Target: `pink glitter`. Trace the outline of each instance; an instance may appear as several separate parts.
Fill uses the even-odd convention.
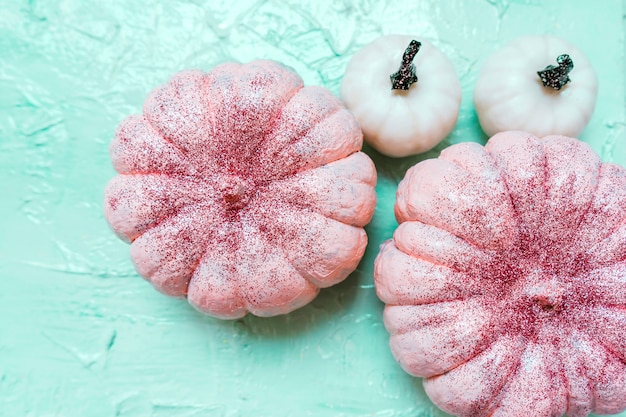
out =
[[[492,137],[484,148],[476,143],[463,143],[446,148],[438,159],[425,161],[410,169],[398,188],[395,212],[400,225],[391,240],[384,244],[375,264],[375,280],[378,296],[387,304],[384,317],[394,355],[406,372],[423,377],[427,394],[443,411],[460,416],[585,416],[590,413],[613,414],[626,409],[626,199],[626,169],[612,164],[603,164],[589,146],[573,138],[551,136],[540,139],[522,132],[503,132]]]
[[[329,91],[318,87],[304,87],[298,75],[274,61],[255,61],[248,64],[226,63],[209,72],[185,71],[173,76],[167,84],[153,91],[146,101],[143,116],[131,116],[121,123],[110,149],[114,167],[121,174],[110,181],[105,194],[105,216],[115,232],[131,244],[131,255],[139,273],[165,294],[186,298],[200,311],[222,318],[238,318],[249,312],[262,316],[287,313],[311,301],[322,287],[330,286],[343,280],[355,269],[365,250],[368,239],[362,227],[370,221],[375,205],[376,172],[371,160],[361,152],[362,134],[353,117]]]

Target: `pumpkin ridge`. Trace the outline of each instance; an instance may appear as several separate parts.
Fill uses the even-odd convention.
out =
[[[391,334],[393,336],[400,336],[421,331],[422,329],[439,325],[450,321],[450,318],[440,318],[440,316],[437,320],[433,320],[423,324],[419,327],[415,328],[407,328],[406,330],[396,331]],[[469,298],[458,298],[442,301],[437,301],[425,303],[417,304],[410,304],[406,303],[400,304],[386,304],[386,307],[411,307],[415,308],[428,307],[438,304],[449,303],[454,303],[465,302]]]
[[[339,104],[334,109],[329,112],[325,114],[318,120],[294,138],[296,139],[285,144],[287,145],[291,145],[298,142],[298,141],[307,136],[310,132],[312,130],[329,117],[335,114],[343,109]],[[310,92],[311,86],[302,88],[297,92],[302,92],[308,88]],[[293,95],[287,104],[294,98],[296,94]],[[280,110],[282,115],[282,111],[286,105]],[[273,131],[270,133],[274,133]]]
[[[354,150],[354,151],[346,155],[340,156],[337,157],[337,159],[333,159],[326,162],[320,165],[314,166],[310,166],[305,169],[300,170],[299,172],[305,172],[318,168],[323,167],[327,165],[338,161],[356,154],[357,153],[362,151],[359,150]]]
[[[416,304],[407,303],[399,304],[386,304],[389,306],[394,306],[399,307],[403,306],[420,307],[433,305],[437,304],[441,304],[443,302],[463,302],[475,297],[473,296],[471,297],[462,297],[450,299],[446,299],[445,301],[437,301],[427,302]],[[420,330],[420,328],[416,329],[410,329],[406,331],[397,332],[393,335],[401,335]]]
[[[626,312],[626,305],[617,304],[605,303],[598,303],[596,304],[606,309],[613,310],[617,310]]]
[[[612,236],[619,230],[623,227],[626,226],[626,217],[624,217],[624,220],[612,230],[611,231],[603,240],[608,238]],[[624,254],[624,258],[620,259],[622,260],[617,261],[617,263],[621,262],[626,261],[626,254]],[[599,241],[598,244],[600,243]]]
[[[267,144],[268,141],[283,113],[285,106],[289,104],[294,97],[301,91],[305,88],[303,83],[299,88],[295,89],[291,89],[288,91],[289,97],[284,101],[279,110],[277,114],[273,115],[272,119],[272,123],[270,124],[265,132],[263,132],[262,139],[251,149],[250,154],[250,158],[254,158],[258,154],[258,150],[263,146]],[[251,63],[249,63],[242,66],[242,70]],[[256,159],[252,159],[253,163]]]
[[[608,235],[606,237],[595,244],[589,249],[589,252],[592,252],[607,239],[611,238],[616,232],[626,225],[626,217],[623,222],[617,227]],[[609,265],[614,265],[626,261],[626,253],[624,253],[623,257],[619,258]],[[605,267],[607,265],[599,265],[593,270],[597,269],[601,269]]]
[[[436,266],[442,267],[454,272],[467,276],[467,273],[458,269],[451,265],[447,265],[441,262],[436,261],[425,257],[413,254],[406,251],[394,241],[395,248],[404,254],[413,258],[417,260],[432,264]]]
[[[463,240],[478,250],[484,253],[485,253],[489,250],[487,248],[483,248],[481,247],[475,242],[473,240],[467,239],[464,237],[454,233],[454,232],[449,230],[442,227],[441,228],[441,229],[462,240]],[[438,226],[430,223],[421,219],[415,219],[427,225],[435,227],[440,227]],[[413,220],[406,220],[409,221],[415,221]]]
[[[593,386],[591,377],[588,374],[586,366],[581,366],[581,372],[583,375],[586,381],[588,390],[591,394],[592,399],[591,397],[590,405],[592,410],[596,410],[596,402],[595,398],[596,396],[596,392]],[[568,403],[567,412],[569,412],[569,405]],[[571,400],[571,397],[568,399]]]
[[[547,208],[544,202],[549,195],[548,182],[550,175],[548,164],[547,156],[544,143],[543,138],[539,138],[539,143],[541,147],[542,153],[542,159],[541,164],[543,168],[543,180],[542,182],[544,193],[543,192],[544,201],[541,202],[542,208],[543,210],[541,214],[544,215]]]
[[[310,214],[314,213],[319,215],[329,220],[344,224],[350,226],[355,226],[350,224],[333,218],[325,215],[318,209],[308,204],[308,202],[300,204],[295,200],[280,200],[280,203],[288,207]]]
[[[553,345],[554,349],[555,355],[553,355],[553,359],[555,363],[555,367],[557,370],[557,375],[553,377],[554,379],[559,378],[561,383],[565,390],[565,409],[568,410],[571,398],[571,384],[566,372],[565,366],[563,362],[560,350],[558,345],[560,341],[560,337],[559,340]]]
[[[118,174],[142,173],[144,171],[161,170],[160,174],[177,172],[176,167],[185,167],[180,164],[183,157],[177,149],[166,140],[162,136],[149,122],[143,114],[133,114],[123,119],[115,130],[114,137],[109,146],[109,154],[113,163],[113,167]],[[161,165],[156,159],[172,152],[172,159],[166,156]]]
[[[311,274],[307,273],[306,264],[299,267],[294,263],[301,259],[305,259],[307,257],[300,254],[296,258],[291,258],[288,251],[290,243],[295,238],[303,236],[303,234],[294,232],[292,229],[285,229],[282,223],[263,223],[267,227],[259,228],[259,234],[263,240],[270,246],[279,250],[286,260],[303,278],[316,287],[323,288],[332,285],[330,282],[338,282],[336,277],[330,281],[326,281],[327,278],[336,274],[340,271],[345,271],[347,263],[346,260],[340,263],[335,264],[333,268],[317,278],[317,271]],[[312,215],[316,215],[328,222],[327,224],[336,224],[348,227],[353,230],[361,228],[325,215],[315,208],[308,206],[299,206],[290,201],[278,201],[278,203],[292,209],[285,212],[290,213],[298,213],[296,217],[310,218]],[[310,247],[308,244],[304,247],[308,252],[309,256],[314,255],[316,256],[325,252],[317,250],[314,244]],[[263,214],[265,216],[272,216],[272,212],[275,202],[268,207],[270,211]],[[356,240],[350,240],[350,244],[354,246],[361,246],[364,251],[366,244],[358,245]],[[359,239],[367,239],[367,235],[362,231]],[[362,257],[362,250],[358,258]],[[339,274],[345,278],[346,274]],[[293,224],[298,224],[297,221]]]
[[[289,257],[281,243],[277,243],[277,239],[280,239],[282,243],[282,241],[285,236],[279,232],[272,231],[268,230],[270,228],[259,228],[258,231],[259,235],[267,245],[275,247],[280,250],[281,255],[284,256],[285,261],[296,271],[305,279],[310,282],[312,281],[306,277],[292,262]]]
[[[329,220],[338,222],[348,226],[357,227],[363,227],[353,223],[349,223],[345,221],[337,219],[323,213],[320,208],[316,207],[312,205],[307,202],[299,205],[297,201],[293,200],[289,201],[284,201],[285,205],[300,209],[305,209],[310,212],[318,214],[323,217]],[[363,182],[358,182],[354,181],[355,183],[368,185]],[[315,169],[314,167],[310,170]],[[305,170],[301,172],[306,172]]]
[[[435,260],[420,256],[416,256],[415,254],[408,253],[399,246],[394,242],[393,242],[396,249],[402,253],[414,259],[440,267],[445,268],[455,273],[460,275],[465,278],[469,282],[476,281],[471,276],[468,271],[463,271],[457,267],[451,265],[447,265],[441,262],[435,261]],[[479,294],[469,294],[469,297],[460,298],[458,299],[464,300],[479,295]],[[418,305],[429,304],[429,303],[422,303]],[[453,301],[456,299],[446,300],[447,301]]]
[[[302,140],[308,136],[311,131],[317,127],[324,121],[338,113],[343,110],[345,110],[340,107],[338,107],[325,115],[306,130],[306,132],[301,135],[294,141],[289,143],[288,145],[294,145]],[[331,163],[337,161],[335,160],[320,165],[307,167],[303,166],[298,168],[293,172],[286,176],[291,177],[299,173],[308,171],[312,169],[318,168],[325,165],[328,163]],[[343,158],[352,155],[356,151],[348,155],[341,157]],[[302,160],[297,162],[303,162]]]
[[[595,402],[595,394],[592,382],[590,377],[587,372],[587,367],[583,365],[576,369],[582,374],[585,381],[588,392],[591,394],[590,407],[593,411],[596,407]],[[564,371],[564,375],[567,383],[567,403],[565,415],[569,415],[571,407],[571,385],[570,380],[567,376],[567,371]],[[559,358],[561,358],[567,353],[561,352],[562,346],[563,341],[561,339],[561,346],[559,346]],[[584,364],[584,359],[580,361]]]
[[[216,133],[215,116],[215,112],[210,99],[209,82],[210,81],[209,74],[201,70],[195,70],[197,78],[193,80],[201,89],[197,98],[203,99],[200,107],[206,111],[196,128],[206,127],[207,121],[210,120],[211,135],[216,140],[221,139]],[[183,114],[187,111],[186,100],[185,94],[189,93],[183,90],[180,84],[182,75],[190,75],[188,71],[182,71],[181,73],[175,74],[163,85],[156,90],[166,91],[168,96],[175,98],[175,104],[181,105]],[[173,146],[177,147],[187,159],[188,164],[203,171],[203,167],[198,165],[194,159],[189,153],[191,150],[186,151],[172,141],[167,134],[152,124],[155,130],[159,132],[166,140],[172,142]],[[160,99],[157,104],[163,109],[164,103]],[[203,144],[208,144],[206,137],[201,137]],[[197,129],[192,132],[186,132],[193,135],[197,133]],[[151,117],[145,116],[152,123]],[[154,122],[159,123],[160,117]],[[182,76],[183,83],[186,81]]]
[[[305,134],[301,135],[299,138],[301,139],[307,136],[310,132],[312,130],[318,126],[319,124],[338,113],[343,110],[345,110],[345,109],[339,106],[338,106],[330,112],[325,114],[323,117],[318,120],[307,130]]]
[[[191,197],[193,201],[190,201],[182,204],[174,210],[165,212],[161,217],[155,219],[153,222],[149,223],[144,227],[138,233],[131,241],[131,242],[135,240],[151,229],[158,226],[169,218],[177,216],[183,209],[190,207],[192,208],[199,205],[210,205],[212,204],[205,199],[198,199],[197,194]],[[161,173],[150,174],[144,173],[139,174],[120,174],[118,178],[123,178],[127,176],[141,178],[149,176],[163,177],[168,179],[175,178],[178,180],[182,180],[194,177],[191,176],[173,175]]]
[[[452,371],[462,366],[476,358],[478,356],[484,353],[492,347],[499,339],[502,333],[496,336],[496,338],[491,340],[487,343],[482,345],[479,345],[471,355],[466,358],[461,362],[447,369],[441,373],[434,375],[428,377],[433,378],[443,375]]]
[[[199,257],[195,264],[191,269],[190,278],[187,283],[187,292],[191,281],[196,273],[201,263],[206,257],[209,252],[211,243],[211,241],[209,241],[205,248]],[[238,298],[244,299],[244,298],[240,292],[239,290],[236,294],[240,297]],[[231,223],[230,221],[229,225],[233,225],[232,221]],[[239,223],[238,226],[242,226]],[[185,294],[186,298],[187,294]]]
[[[187,284],[187,293],[184,297],[188,299],[189,287],[196,276],[202,262],[206,260],[209,253],[213,244],[214,246],[214,241],[210,241],[206,246],[206,247],[193,268],[190,278]],[[235,301],[239,300],[243,303],[245,303],[244,297],[242,296],[241,291],[236,291],[237,297],[233,300],[231,300],[231,306],[236,306]],[[233,258],[236,257],[236,251],[232,250],[228,255],[229,258]],[[231,259],[230,265],[227,266],[230,268],[235,269],[235,261]],[[191,304],[199,311],[204,311],[194,304]],[[220,246],[226,242],[226,239],[221,239]],[[233,225],[232,223],[229,223],[229,227]],[[227,314],[226,317],[234,318],[228,315]],[[237,230],[238,233],[241,230]],[[246,307],[243,304],[242,307]],[[232,308],[235,310],[237,308]]]
[[[498,391],[498,395],[494,396],[490,402],[490,406],[494,407],[492,412],[488,415],[491,417],[499,410],[501,406],[508,388],[514,378],[518,373],[521,367],[521,361],[524,354],[531,344],[529,342],[526,347],[520,351],[519,357],[516,365],[510,372]]]
[[[619,353],[614,349],[600,341],[595,338],[594,337],[595,342],[604,349],[606,353],[613,357],[617,359],[622,363],[626,365],[626,355],[623,355]]]
[[[502,399],[504,387],[508,384],[512,377],[517,371],[521,364],[521,357],[526,347],[520,351],[519,356],[516,360],[517,362],[506,374],[501,383],[498,384],[493,391],[498,395],[492,396],[481,403],[477,403],[470,412],[472,414],[466,414],[467,416],[476,417],[487,416],[481,413],[488,413],[489,416],[493,416],[499,405],[499,403]],[[499,341],[501,340],[501,335],[492,342],[489,347],[491,347]],[[487,348],[484,351],[475,356],[477,356],[487,351]]]
[[[418,221],[443,230],[468,243],[483,252],[488,251],[494,242],[484,242],[486,235],[490,238],[501,236],[498,242],[505,242],[507,236],[501,233],[507,229],[515,232],[515,227],[502,228],[494,233],[490,232],[481,234],[482,229],[477,229],[475,223],[471,223],[472,227],[465,227],[463,223],[452,221],[436,214],[440,206],[450,207],[446,214],[450,217],[451,212],[457,204],[441,191],[439,187],[434,186],[439,182],[454,190],[454,181],[460,180],[466,185],[460,189],[460,195],[474,199],[478,197],[484,200],[488,194],[484,187],[478,187],[482,180],[480,176],[447,159],[439,158],[424,161],[411,168],[406,176],[410,176],[410,181],[402,180],[407,184],[403,187],[400,183],[398,194],[409,194],[405,204],[408,208],[415,207],[408,214],[406,221]],[[462,211],[458,209],[454,214],[460,213],[466,218],[471,217],[476,223],[488,219],[489,209],[486,205],[476,204],[472,205],[466,204]],[[420,184],[425,184],[427,198],[421,200],[410,197],[420,195],[423,191]],[[441,171],[436,178],[429,177],[429,164],[436,171]],[[508,206],[507,201],[498,199],[492,200],[499,206],[503,204]],[[506,188],[498,191],[507,192]],[[415,200],[418,204],[414,205]]]
[[[187,220],[188,214],[183,215],[183,211],[190,211],[191,208],[197,208],[197,205],[187,205],[180,208],[175,215],[165,217],[159,224],[148,229],[134,240],[131,246],[131,257],[135,264],[136,260],[133,251],[140,247],[137,242],[142,236],[147,242],[140,242],[146,247],[152,249],[161,254],[168,254],[167,250],[165,251],[159,246],[158,250],[153,248],[152,241],[162,238],[162,235],[174,230],[172,240],[179,240],[196,242],[199,239],[190,239],[190,235],[200,235],[197,229],[190,228],[172,223],[171,229],[164,224],[169,221],[180,220]],[[189,282],[195,270],[195,269],[184,272],[179,271],[169,277],[186,281],[184,285],[185,290],[185,294],[177,294],[184,296],[187,292]],[[157,266],[148,264],[151,268],[152,272],[145,275],[138,269],[139,273],[162,292],[171,295],[171,293],[166,292],[166,287],[161,288],[154,284],[154,278],[155,274],[158,270],[158,266],[163,264],[161,263]],[[146,233],[152,233],[151,236],[145,237]],[[199,253],[198,258],[202,255]],[[207,238],[207,242],[211,239]]]
[[[563,377],[562,383],[565,388],[565,401],[564,399],[565,405],[565,415],[569,415],[570,408],[572,396],[571,397],[572,386],[570,381],[566,374],[566,371],[561,360],[560,359],[560,355],[558,355],[559,363],[562,365],[561,369]]]
[[[519,232],[521,229],[521,215],[513,200],[509,185],[502,174],[501,168],[492,154],[488,149],[482,147],[484,154],[488,159],[494,170],[498,175],[498,180],[494,180],[493,182],[501,181],[502,185],[510,203],[512,210],[513,217],[517,224],[515,228]],[[445,160],[454,164],[473,177],[476,183],[481,183],[481,178],[457,163],[446,159]],[[520,233],[515,233],[515,242],[510,245],[513,246],[517,243],[519,243],[520,237]],[[475,246],[484,253],[486,252],[486,248],[481,248],[476,245]],[[474,243],[467,239],[458,237],[470,243]]]
[[[591,394],[591,402],[590,400],[591,409],[594,410],[597,408],[597,403],[596,399],[598,395],[595,387],[597,381],[589,375],[587,370],[588,366],[587,362],[583,358],[583,366],[581,366],[581,370],[587,382],[587,385]],[[610,356],[614,357],[623,364],[626,365],[626,361],[607,348],[600,342],[590,338],[586,333],[582,333],[587,337],[590,342],[598,345]]]
[[[518,244],[522,234],[522,224],[523,222],[521,213],[514,200],[511,192],[510,187],[506,179],[502,174],[501,168],[493,156],[489,149],[485,149],[486,154],[490,157],[498,173],[499,177],[503,184],[510,203],[512,209],[513,217],[517,222],[517,228],[518,232],[516,238],[516,242],[512,245]]]
[[[577,231],[580,230],[582,225],[587,219],[587,217],[593,205],[594,205],[595,199],[598,189],[600,182],[600,172],[603,164],[601,162],[598,166],[598,170],[597,175],[598,173],[597,181],[595,181],[594,188],[591,194],[591,197],[587,206],[583,211],[581,216],[575,227]]]
[[[574,212],[577,213],[578,219],[575,224],[571,224],[570,228],[574,233],[569,239],[571,240],[565,243],[573,247],[577,246],[577,242],[571,241],[582,228],[582,226],[586,219],[588,214],[595,203],[595,199],[601,179],[602,165],[603,165],[600,161],[592,174],[596,176],[592,191],[589,194],[589,200],[584,208],[580,207],[574,208]],[[554,175],[549,175],[550,170],[548,166],[547,156],[549,152],[547,151],[554,142],[547,142],[551,139],[554,139],[559,136],[553,135],[541,137],[541,145],[543,149],[545,157],[545,168],[546,172],[545,176],[546,192],[547,197],[550,193],[551,189],[548,189],[548,185]],[[569,260],[570,263],[576,260],[576,258],[583,250],[576,248],[576,253],[563,253]],[[560,242],[560,250],[566,249],[564,243]],[[548,213],[554,210],[549,208]]]
[[[416,258],[403,252],[390,242],[381,251],[381,256],[378,260],[378,266],[375,271],[375,280],[379,285],[379,289],[385,288],[386,292],[390,297],[382,296],[383,292],[378,292],[387,303],[396,300],[406,305],[417,306],[425,306],[443,302],[462,301],[468,300],[479,294],[472,293],[471,288],[463,286],[464,277],[469,280],[469,274],[459,273],[446,266],[440,266],[433,263]],[[395,264],[402,268],[398,271],[404,276],[416,277],[415,281],[411,279],[403,285],[389,285],[388,274],[380,271],[387,269],[386,266]],[[414,289],[424,286],[430,288],[432,292],[428,291],[418,291],[414,293]]]
[[[213,104],[213,100],[206,100],[208,121],[211,123],[211,134],[214,138],[218,137],[217,131],[216,112],[215,107]],[[209,73],[205,73],[206,77],[203,77],[204,89],[206,95],[208,96],[208,92],[210,88],[210,83],[211,79],[209,77]],[[195,167],[201,171],[206,171],[206,167]],[[191,158],[189,162],[191,165]],[[214,165],[217,167],[220,165]]]
[[[165,136],[165,134],[158,129],[149,118],[142,114],[142,115],[148,124],[163,140],[171,145],[173,149],[177,152],[182,164],[187,168],[191,167],[190,160],[191,160],[183,150],[175,143],[170,139]]]
[[[599,339],[595,333],[589,331],[594,329],[583,328],[585,327],[581,326],[585,323],[579,323],[578,324],[576,320],[574,323],[576,330],[585,336],[590,342],[595,344],[601,348],[609,355],[617,359],[626,366],[626,352],[622,353],[615,349],[611,346],[606,344],[600,339]],[[593,312],[588,312],[588,314],[593,314]]]
[[[306,130],[296,137],[291,139],[289,142],[284,143],[281,149],[285,149],[290,146],[294,145],[305,138],[309,133],[323,121],[342,110],[340,106],[325,115],[320,119],[306,129]],[[320,166],[312,167],[308,167],[307,169],[303,169],[304,165],[298,167],[297,164],[290,171],[281,173],[280,175],[275,178],[271,178],[267,180],[268,183],[292,177],[297,174],[301,172],[305,172],[311,169],[317,168]],[[292,157],[290,162],[295,162],[301,164],[306,161],[300,160],[296,160]],[[276,132],[269,132],[266,137],[271,137],[271,134]],[[299,91],[305,90],[304,88]]]
[[[605,240],[611,237],[612,236],[623,227],[626,225],[626,216],[604,236],[602,237],[589,248],[588,247],[588,252],[592,252],[595,247],[599,245]],[[626,261],[626,254],[625,254],[623,259],[617,261],[614,263],[619,263],[624,261],[625,259]],[[587,217],[588,211],[585,215],[585,219],[582,220],[587,220],[586,215]],[[601,267],[596,268],[600,270]]]
[[[454,236],[459,239],[466,241],[470,245],[476,248],[477,250],[484,251],[484,248],[479,247],[474,241],[468,240],[461,236],[451,231],[440,226],[434,224],[428,219],[418,213],[412,213],[409,218],[409,213],[403,213],[402,216],[407,218],[398,221],[399,225],[405,222],[410,222],[417,221],[426,225],[435,227],[440,228],[446,232]],[[407,200],[409,199],[404,199],[404,205],[411,211],[409,207],[413,205]],[[402,211],[407,211],[406,209]],[[396,219],[398,216],[396,214]]]
[[[206,100],[207,110],[207,114],[209,119],[210,125],[211,133],[214,138],[217,138],[216,125],[216,112],[215,107],[212,100]],[[210,79],[207,72],[203,78],[203,85],[205,93],[208,97],[208,92],[210,88]]]
[[[192,174],[182,173],[172,173],[153,171],[140,171],[134,170],[136,171],[132,171],[120,174],[118,175],[133,176],[139,177],[142,176],[163,176],[172,177],[180,179],[197,178],[197,176]]]
[[[365,160],[369,161],[369,162],[374,170],[374,176],[373,174],[369,181],[365,178],[361,179],[358,180],[358,183],[366,185],[375,186],[376,184],[377,179],[377,175],[375,170],[375,166],[363,151],[355,151],[354,153],[349,156],[352,156],[361,155],[358,157],[363,158],[364,155],[368,158]],[[330,163],[325,165],[333,164],[332,163],[334,162],[330,162]],[[336,162],[338,161],[333,161]]]
[[[450,236],[476,250],[476,254],[483,256],[479,258],[474,258],[477,262],[469,267],[462,269],[463,262],[456,260],[449,264],[445,264],[439,261],[427,254],[421,255],[417,253],[418,249],[412,249],[410,244],[406,244],[402,242],[402,237],[399,232],[402,228],[398,227],[394,233],[393,237],[389,239],[399,251],[416,259],[436,264],[451,269],[452,271],[467,275],[477,269],[481,269],[494,260],[494,251],[477,247],[470,242],[457,236],[450,232],[446,231]],[[434,229],[434,226],[416,220],[404,223],[411,223],[420,224]],[[463,257],[475,255],[473,254],[462,254]],[[416,253],[408,253],[415,250]]]
[[[318,286],[308,277],[303,273],[302,268],[297,268],[294,264],[289,258],[288,254],[286,252],[285,248],[280,248],[281,252],[285,258],[286,262],[304,279],[306,280],[313,285],[314,285]]]
[[[513,377],[517,372],[521,364],[521,359],[523,354],[526,349],[526,347],[519,352],[519,356],[517,359],[517,363],[507,374],[503,381],[496,390],[498,394],[492,397],[486,404],[486,409],[491,409],[493,406],[493,412],[489,415],[492,416],[499,407],[503,398],[504,394],[504,388],[509,384]]]
[[[289,259],[283,248],[278,247],[279,251],[278,252],[282,259],[287,263],[298,276],[307,282],[311,286],[316,287],[316,292],[313,299],[319,294],[320,288],[316,286],[313,282],[301,273],[299,269],[294,266]],[[285,301],[281,304],[272,303],[271,307],[283,307],[291,305],[302,296],[302,292],[295,294],[289,299]],[[244,298],[247,302],[247,297],[241,297]]]
[[[153,223],[148,227],[144,228],[144,230],[140,231],[131,241],[131,243],[146,233],[154,228],[159,226],[168,220],[178,215],[184,209],[188,207],[193,206],[194,205],[183,205],[177,209],[170,213],[158,220]],[[202,204],[202,202],[198,202],[198,204]]]

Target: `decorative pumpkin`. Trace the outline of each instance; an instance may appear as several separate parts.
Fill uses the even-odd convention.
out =
[[[321,287],[327,287],[342,281],[355,269],[365,250],[367,239],[363,226],[371,219],[375,205],[376,172],[371,160],[361,151],[362,135],[354,118],[328,90],[318,87],[303,87],[302,78],[285,67],[273,61],[255,61],[248,64],[226,63],[209,72],[185,71],[173,76],[168,83],[152,92],[144,106],[143,115],[132,116],[121,122],[110,149],[113,164],[119,175],[108,184],[105,195],[105,217],[120,238],[132,243],[130,251],[138,272],[160,291],[171,296],[184,297],[199,310],[220,318],[238,318],[249,312],[261,316],[284,314],[304,305],[315,297]]]
[[[356,52],[350,60],[341,84],[341,96],[347,108],[353,112],[359,122],[366,141],[379,152],[392,157],[401,157],[424,152],[434,147],[450,133],[456,124],[462,95],[461,86],[452,63],[446,56],[428,41],[410,36],[391,35],[380,38]]]
[[[392,239],[384,243],[375,262],[375,283],[378,296],[385,302],[384,323],[391,335],[390,344],[395,358],[408,373],[422,377],[427,395],[444,411],[459,416],[537,417],[548,416],[585,416],[590,413],[613,414],[626,409],[626,168],[602,162],[589,146],[575,139],[559,136],[538,137],[524,132],[503,132],[492,137],[484,148],[477,143],[461,143],[445,149],[438,159],[425,160],[410,169],[398,187],[395,211],[399,225]]]
[[[594,110],[597,93],[597,78],[594,70],[583,52],[565,40],[552,36],[527,36],[514,40],[497,51],[486,60],[480,72],[474,91],[474,103],[481,127],[490,136],[502,131],[513,130],[522,130],[541,136],[556,134],[577,137],[588,123]]]

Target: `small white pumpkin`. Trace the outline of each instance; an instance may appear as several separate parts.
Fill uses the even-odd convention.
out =
[[[425,152],[437,145],[452,131],[457,120],[462,95],[461,86],[451,61],[440,51],[428,41],[411,36],[399,35],[388,35],[378,39],[356,52],[349,62],[341,84],[341,97],[347,107],[356,116],[367,142],[378,151],[391,157],[401,157]]]
[[[516,39],[501,48],[488,58],[481,69],[474,91],[474,103],[481,127],[489,137],[501,131],[516,130],[526,131],[541,137],[554,134],[577,137],[590,120],[595,106],[597,91],[597,77],[589,61],[582,51],[563,39],[547,35],[533,35]]]

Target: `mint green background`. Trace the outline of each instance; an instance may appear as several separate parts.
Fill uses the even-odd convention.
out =
[[[544,33],[560,35],[582,48],[598,71],[600,86],[597,108],[589,127],[580,135],[606,160],[626,165],[624,21],[624,0],[579,1],[418,1],[406,11],[398,1],[321,1],[305,6],[295,1],[210,1],[0,1],[0,416],[178,417],[189,416],[355,416],[398,417],[443,416],[424,395],[420,380],[406,375],[391,357],[372,280],[373,261],[379,244],[390,236],[396,225],[393,215],[395,186],[407,167],[425,156],[392,161],[367,149],[379,166],[378,207],[368,231],[371,242],[359,269],[340,285],[326,290],[310,305],[287,316],[265,319],[250,316],[238,321],[220,321],[199,314],[183,301],[163,297],[135,274],[128,255],[129,248],[111,233],[102,216],[103,185],[113,176],[107,149],[115,128],[124,116],[139,112],[146,94],[178,70],[195,67],[207,70],[225,60],[277,59],[295,68],[308,84],[324,85],[336,94],[348,59],[360,47],[382,34],[405,33],[429,37],[453,60],[464,88],[459,124],[449,138],[427,157],[434,157],[444,146],[467,140],[485,143],[470,100],[482,60],[503,42],[523,34]]]

